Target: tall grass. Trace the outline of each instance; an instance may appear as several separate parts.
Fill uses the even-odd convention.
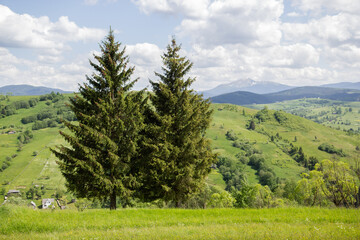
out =
[[[360,215],[358,210],[352,209],[289,208],[273,209],[216,209],[196,210],[174,209],[123,209],[115,211],[103,210],[91,210],[80,212],[69,210],[62,211],[58,210],[52,211],[35,210],[24,208],[4,206],[0,208],[0,239],[360,239]]]

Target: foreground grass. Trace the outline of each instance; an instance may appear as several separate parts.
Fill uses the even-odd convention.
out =
[[[82,212],[67,210],[43,211],[24,208],[4,207],[0,207],[0,239],[360,239],[360,217],[359,210],[351,209],[288,208],[274,209],[218,209],[196,210],[172,209],[129,209],[113,211],[105,210],[89,210]]]

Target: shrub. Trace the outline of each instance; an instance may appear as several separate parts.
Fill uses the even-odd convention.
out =
[[[321,144],[318,148],[319,150],[324,151],[331,154],[338,154],[340,156],[345,157],[346,155],[343,151],[342,149],[338,149],[336,148],[332,145],[327,143],[325,143]]]

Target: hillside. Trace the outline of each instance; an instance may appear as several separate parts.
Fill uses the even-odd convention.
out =
[[[207,181],[209,185],[221,189],[228,189],[232,186],[236,186],[236,179],[243,179],[250,184],[260,183],[277,184],[292,179],[296,181],[300,179],[300,173],[308,170],[311,164],[307,166],[296,157],[299,155],[291,155],[292,146],[298,150],[301,146],[307,159],[312,157],[318,160],[336,158],[351,163],[351,159],[355,159],[359,154],[355,149],[360,143],[358,136],[349,136],[344,132],[329,128],[299,117],[279,111],[265,110],[259,111],[234,105],[224,104],[213,104],[214,113],[212,124],[206,135],[211,139],[213,148],[219,155],[218,169],[212,171]],[[57,167],[54,155],[50,153],[49,147],[65,143],[57,132],[62,126],[58,120],[62,118],[71,119],[72,115],[64,105],[70,95],[51,94],[37,98],[37,103],[32,107],[16,109],[14,113],[8,116],[4,115],[0,120],[0,147],[0,166],[7,166],[0,171],[0,196],[10,189],[18,189],[25,192],[32,186],[42,186],[43,196],[48,197],[59,191],[65,191],[64,180]],[[4,109],[9,105],[34,99],[34,96],[14,96],[0,101]],[[333,144],[336,149],[341,149],[344,155],[330,154],[317,149],[323,143]],[[268,175],[272,178],[264,180],[256,166],[252,165],[254,158],[260,159],[266,167]],[[251,119],[256,119],[256,126],[254,130],[249,130],[248,126]],[[26,130],[30,130],[32,137],[27,141],[28,137]],[[223,177],[233,171],[231,179]],[[227,170],[225,166],[231,166]]]
[[[360,90],[344,89],[329,88],[321,87],[298,87],[287,90],[274,93],[266,94],[258,94],[243,92],[234,92],[213,97],[210,99],[215,103],[227,103],[239,105],[258,104],[262,104],[278,102],[287,100],[291,100],[305,98],[317,98],[334,100],[343,101],[360,101]]]
[[[27,96],[32,95],[30,96],[39,95],[48,94],[52,92],[67,93],[71,93],[71,91],[66,91],[59,89],[44,87],[39,86],[23,85],[9,85],[1,87],[0,88],[0,94],[4,95],[10,93],[14,96]]]
[[[341,101],[322,99],[314,99],[309,98],[303,99],[291,100],[267,104],[258,104],[246,105],[248,107],[260,110],[266,106],[270,109],[277,110],[282,110],[289,113],[306,118],[313,121],[332,128],[337,128],[335,129],[357,132],[359,133],[360,129],[359,116],[360,118],[360,102],[351,102]]]

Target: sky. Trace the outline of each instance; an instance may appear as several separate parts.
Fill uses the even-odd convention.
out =
[[[86,80],[86,75],[91,75],[93,71],[89,64],[94,54],[100,54],[99,45],[112,27],[116,40],[122,43],[130,59],[130,64],[135,67],[134,79],[139,78],[135,89],[149,88],[149,80],[156,81],[155,72],[161,72],[162,61],[161,57],[172,37],[182,44],[182,54],[192,61],[194,65],[188,77],[197,77],[192,87],[196,90],[207,90],[222,84],[248,78],[258,81],[271,81],[294,86],[313,85],[341,82],[360,82],[360,0],[354,0],[116,0],[65,0],[59,1],[37,0],[0,0],[0,86],[22,84],[51,87],[74,91]]]

